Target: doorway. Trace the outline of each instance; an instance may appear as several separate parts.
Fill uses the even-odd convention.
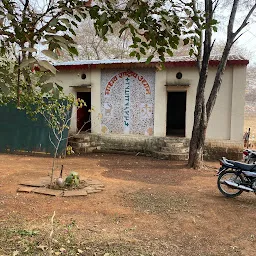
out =
[[[186,108],[186,92],[168,92],[167,111],[166,136],[178,136],[185,137],[185,128]]]
[[[90,132],[91,130],[91,112],[88,111],[91,109],[91,92],[77,92],[77,98],[83,99],[85,102],[86,104],[87,105],[79,109],[77,109],[77,127],[78,131],[85,131]]]

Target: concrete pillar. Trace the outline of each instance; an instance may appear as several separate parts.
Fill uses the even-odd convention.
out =
[[[92,109],[91,116],[91,132],[94,133],[101,133],[101,70],[99,69],[92,69],[91,72],[91,105]]]
[[[231,114],[231,125],[230,140],[237,141],[242,141],[243,139],[244,116],[245,95],[246,77],[246,66],[234,66],[233,69],[233,80],[232,93]]]
[[[166,82],[166,70],[162,70],[160,71],[156,71],[155,78],[155,98],[154,119],[154,136],[162,136],[162,137],[166,136],[166,119],[167,105],[167,101]]]

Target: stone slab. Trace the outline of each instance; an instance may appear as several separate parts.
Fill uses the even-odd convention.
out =
[[[58,190],[50,189],[43,187],[38,187],[40,188],[36,188],[36,189],[32,191],[35,193],[48,195],[55,196],[61,196],[63,195],[63,191],[62,190]]]
[[[29,193],[36,189],[35,187],[27,186],[21,186],[23,187],[19,187],[17,190],[17,192],[28,192]]]
[[[102,189],[104,189],[106,187],[102,184],[94,184],[96,185],[92,185],[92,187]]]
[[[85,180],[87,184],[92,185],[103,185],[100,181],[91,179],[87,179]]]
[[[87,185],[85,188],[76,190],[57,190],[48,188],[47,185],[50,184],[50,177],[41,177],[43,178],[39,178],[36,180],[28,180],[21,183],[19,184],[22,185],[17,190],[17,192],[25,192],[29,193],[33,192],[34,193],[47,195],[54,196],[75,197],[76,196],[87,196],[88,194],[97,193],[102,191],[106,188],[105,187],[100,181],[89,178],[90,179],[82,179],[86,184]]]
[[[89,187],[96,190],[104,191],[102,190],[105,190],[105,188],[101,186],[94,185],[94,186]]]
[[[52,179],[48,176],[49,177],[45,177],[39,178],[39,179],[41,183],[41,184],[45,185],[49,185],[51,180]]]
[[[87,196],[87,192],[86,189],[79,189],[81,190],[76,190],[64,191],[64,192],[63,196],[65,197],[80,196]]]
[[[101,189],[97,189],[93,187],[88,187],[84,189],[86,190],[88,194],[101,192],[103,190]]]
[[[44,186],[49,184],[50,182],[50,177],[42,177],[44,178],[40,178],[35,180],[29,180],[21,182],[19,185],[29,186],[36,187],[44,187]]]

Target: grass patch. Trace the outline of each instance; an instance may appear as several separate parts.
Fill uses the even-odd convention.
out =
[[[184,195],[164,193],[152,193],[144,190],[140,190],[134,193],[124,194],[123,198],[127,204],[132,203],[134,208],[138,211],[152,214],[156,214],[167,215],[179,212],[191,212],[191,201]]]
[[[51,245],[52,251],[52,255],[66,255],[73,256],[77,255],[96,256],[96,255],[103,256],[122,256],[126,255],[133,256],[152,256],[157,254],[152,253],[152,248],[151,250],[143,244],[132,242],[128,242],[123,240],[115,241],[110,239],[107,241],[99,236],[98,238],[91,238],[87,236],[86,231],[81,230],[76,226],[74,222],[69,223],[71,224],[63,225],[56,224],[55,226]],[[26,255],[49,256],[49,239],[50,227],[40,228],[42,229],[31,230],[23,229],[19,226],[13,226],[9,227],[5,226],[0,226],[0,255]]]

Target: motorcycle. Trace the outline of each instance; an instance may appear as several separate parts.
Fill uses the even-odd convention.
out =
[[[223,195],[229,198],[232,198],[238,196],[243,192],[254,192],[256,195],[256,164],[248,164],[236,161],[226,159],[224,156],[220,161],[220,167],[217,173],[218,176],[217,183],[218,188]]]
[[[245,149],[243,152],[244,160],[244,162],[249,164],[256,163],[256,151],[254,150],[249,149]]]

